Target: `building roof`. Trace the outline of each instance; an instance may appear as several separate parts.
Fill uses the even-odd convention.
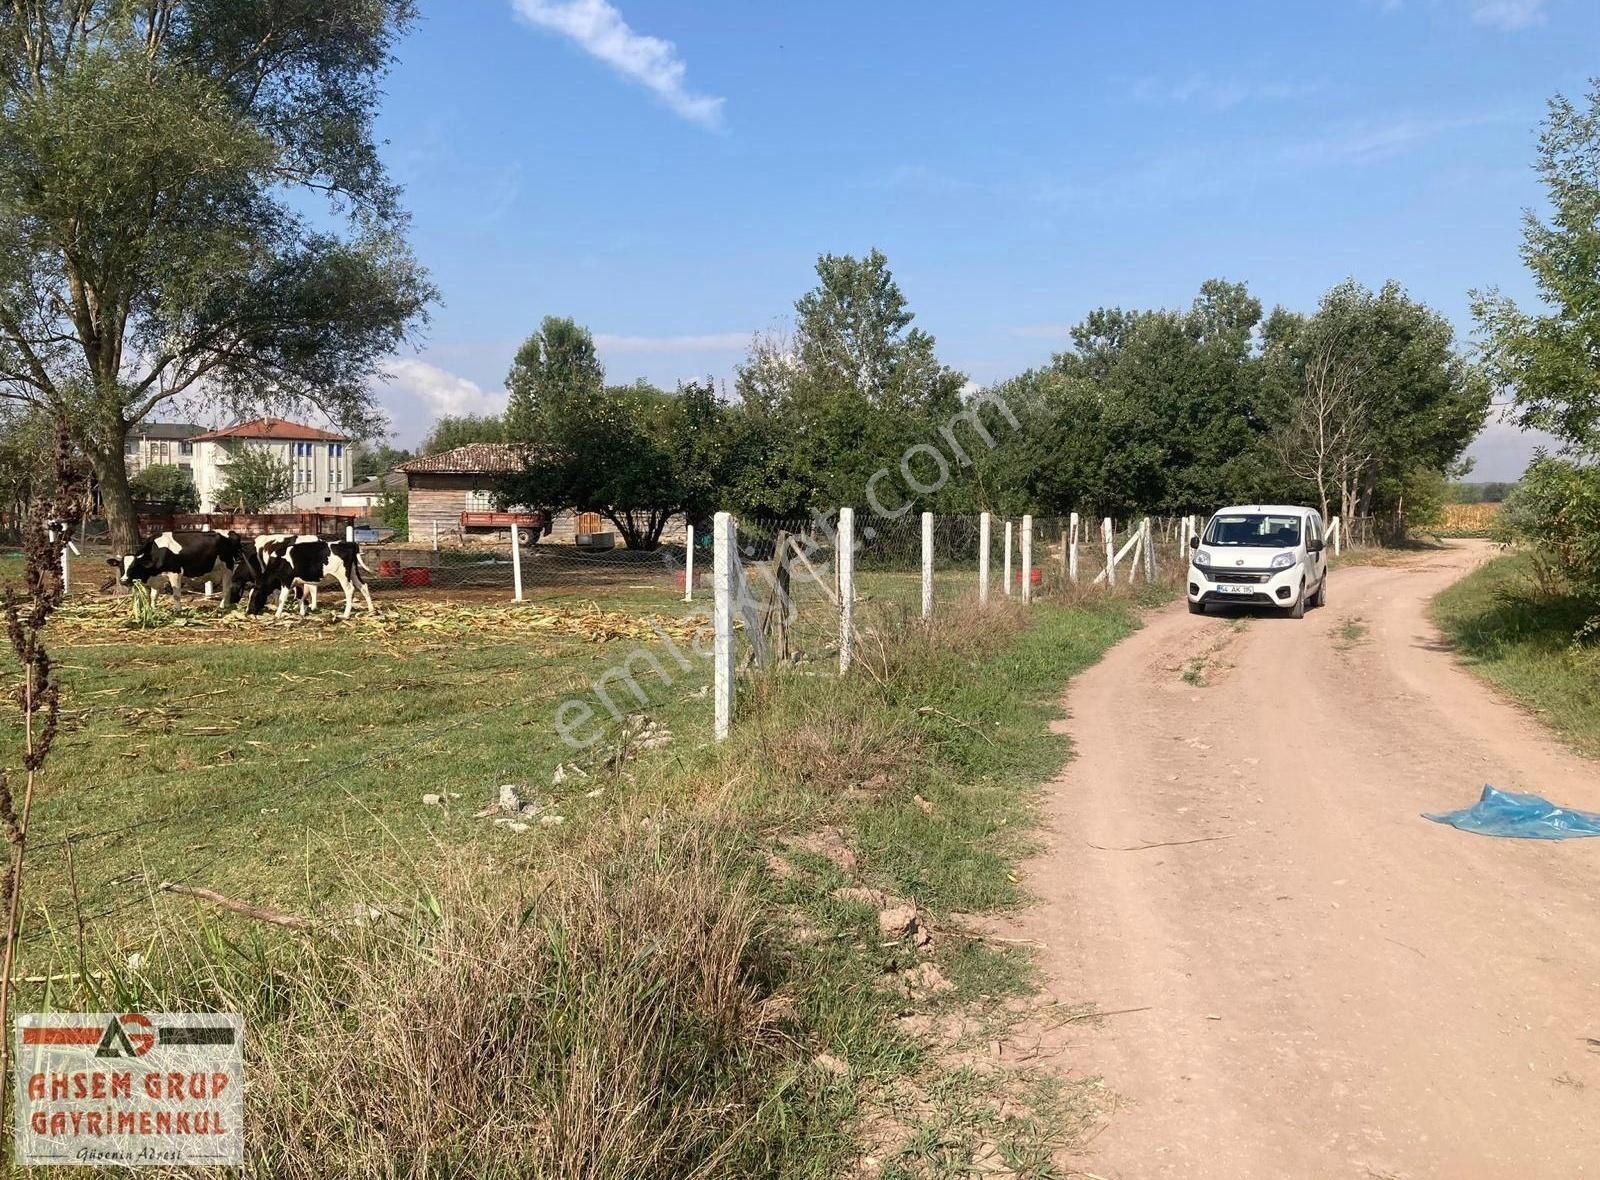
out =
[[[411,460],[398,466],[396,470],[403,473],[464,474],[500,474],[521,472],[526,468],[519,448],[511,444],[497,443],[472,443],[443,452]]]
[[[178,440],[189,439],[205,433],[205,427],[191,423],[172,423],[150,422],[134,425],[129,432],[130,437],[160,440]]]
[[[231,426],[225,427],[195,436],[199,442],[232,438],[277,440],[348,442],[349,437],[280,418],[264,417]]]
[[[371,478],[353,486],[342,490],[341,495],[376,495],[403,490],[407,487],[407,479],[405,473],[399,470],[393,470],[379,477]]]

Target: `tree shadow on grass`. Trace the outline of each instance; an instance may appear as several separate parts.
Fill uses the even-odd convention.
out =
[[[1543,593],[1530,584],[1503,586],[1481,602],[1475,610],[1451,614],[1440,620],[1441,629],[1450,647],[1469,660],[1494,660],[1508,648],[1532,648],[1555,655],[1572,647],[1574,637],[1594,613],[1596,604],[1576,595]]]

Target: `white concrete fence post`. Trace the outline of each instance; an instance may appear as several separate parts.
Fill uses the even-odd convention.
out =
[[[519,525],[513,523],[511,530],[511,548],[513,571],[514,602],[521,603],[524,599],[520,535],[521,529]]]
[[[924,619],[931,618],[933,611],[934,585],[933,576],[934,565],[933,518],[932,512],[922,512],[921,517],[921,540],[922,562],[921,589],[921,612]]]
[[[694,548],[695,536],[692,524],[686,524],[686,544],[684,568],[685,590],[683,601],[689,604],[693,599],[694,577]]]
[[[836,541],[836,569],[839,599],[839,666],[841,674],[847,672],[852,661],[853,650],[854,558],[854,509],[843,506],[840,510]]]
[[[1153,584],[1157,570],[1157,565],[1150,518],[1146,517],[1143,522],[1144,538],[1143,554],[1144,558],[1146,580],[1147,584]]]
[[[1080,533],[1080,520],[1078,512],[1071,512],[1069,521],[1068,577],[1071,583],[1078,583],[1078,545]]]
[[[1024,604],[1030,603],[1032,598],[1032,549],[1033,517],[1025,514],[1022,520],[1020,545],[1021,553],[1021,599]]]
[[[1107,517],[1102,520],[1101,530],[1104,546],[1106,563],[1104,574],[1108,587],[1115,587],[1114,526],[1111,518]]]
[[[736,526],[731,513],[719,512],[715,514],[713,535],[714,645],[713,650],[714,740],[724,741],[730,734],[734,700],[734,645],[733,618],[736,569]]]
[[[989,602],[990,562],[990,554],[992,531],[992,514],[986,511],[980,514],[979,527],[979,605],[985,605]]]
[[[60,561],[60,573],[61,589],[63,597],[71,592],[71,580],[69,554],[72,548],[70,539],[63,539]],[[54,544],[56,529],[50,526],[47,530],[47,540]]]
[[[1008,519],[1004,526],[1003,587],[1005,596],[1011,596],[1013,592],[1012,563],[1013,535],[1013,523]]]
[[[213,596],[214,591],[212,582],[209,578],[204,584],[203,597],[208,600]],[[201,532],[212,532],[209,522],[202,526]],[[64,583],[64,593],[66,592]]]
[[[1342,522],[1340,517],[1336,516],[1332,520],[1330,530],[1333,540],[1333,548],[1334,556],[1339,556],[1342,551]]]

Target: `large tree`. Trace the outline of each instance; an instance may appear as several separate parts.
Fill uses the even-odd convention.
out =
[[[400,464],[417,456],[408,449],[396,448],[385,442],[369,447],[362,447],[355,455],[352,474],[355,484],[387,474]]]
[[[1050,374],[1031,378],[1043,397],[1043,414],[1028,429],[1032,502],[1038,508],[1122,514],[1135,511],[1204,512],[1230,500],[1259,497],[1272,487],[1277,472],[1265,442],[1279,399],[1264,382],[1256,341],[1262,308],[1243,284],[1208,279],[1187,310],[1132,311],[1116,308],[1095,310],[1071,331],[1072,348],[1054,358]]]
[[[568,404],[592,398],[604,386],[604,374],[589,330],[569,318],[546,316],[541,325],[519,348],[507,379],[508,401],[504,421],[507,439],[537,441],[543,416],[560,411]]]
[[[130,479],[130,487],[136,502],[159,504],[166,512],[185,513],[197,512],[200,505],[199,494],[189,467],[172,464],[153,464],[143,468]]]
[[[506,441],[504,422],[500,415],[444,415],[438,418],[419,446],[418,454],[423,456],[436,454],[473,443],[497,443]]]
[[[526,423],[532,437],[519,441],[525,461],[524,473],[501,480],[499,498],[503,503],[533,505],[551,511],[565,509],[598,512],[614,525],[630,550],[654,550],[672,516],[682,514],[695,523],[722,507],[728,477],[731,410],[718,401],[710,381],[682,385],[674,394],[643,384],[615,386],[538,404],[537,415]]]
[[[1585,108],[1559,96],[1553,99],[1539,139],[1537,166],[1551,207],[1548,221],[1525,213],[1523,255],[1547,310],[1533,315],[1494,291],[1474,297],[1490,373],[1500,387],[1511,392],[1522,424],[1553,432],[1561,442],[1565,458],[1542,456],[1532,464],[1505,506],[1510,528],[1542,545],[1579,594],[1600,605],[1600,80],[1592,80]],[[1580,630],[1579,637],[1591,642],[1600,634],[1599,613]]]
[[[202,398],[225,409],[319,410],[359,436],[370,432],[375,417],[367,383],[375,366],[416,328],[434,292],[402,240],[405,220],[374,143],[372,124],[393,43],[413,17],[412,0],[141,0],[12,0],[0,12],[0,396],[45,408],[64,419],[93,464],[116,545],[131,546],[137,532],[123,454],[129,428],[177,397]],[[307,198],[320,196],[327,208],[313,215]]]
[[[246,513],[259,513],[290,500],[293,494],[293,473],[289,463],[267,448],[246,445],[233,452],[225,469],[225,483],[217,492],[218,504]]]
[[[1524,213],[1523,257],[1547,310],[1540,314],[1526,312],[1496,290],[1474,294],[1474,308],[1491,377],[1513,396],[1522,425],[1552,432],[1577,456],[1600,457],[1600,79],[1592,80],[1586,108],[1558,95],[1552,100],[1538,143],[1537,168],[1551,206],[1548,221],[1531,211]]]
[[[1483,427],[1489,408],[1490,388],[1481,370],[1457,350],[1452,326],[1443,315],[1409,297],[1393,280],[1375,292],[1351,280],[1332,287],[1289,348],[1303,374],[1316,357],[1330,357],[1352,383],[1353,413],[1360,418],[1360,429],[1352,431],[1340,494],[1340,513],[1347,517],[1361,513],[1392,512],[1403,520],[1407,485],[1421,472],[1448,473]]]
[[[862,257],[822,255],[815,266],[819,284],[797,301],[793,337],[760,337],[735,383],[744,415],[742,448],[748,457],[736,498],[752,511],[781,515],[799,514],[820,505],[862,504],[870,478],[882,468],[896,469],[911,446],[937,443],[938,433],[962,407],[963,375],[939,362],[933,336],[912,325],[914,316],[881,251]],[[896,510],[935,506],[932,499],[899,482],[894,498]],[[919,473],[919,483],[937,472]]]

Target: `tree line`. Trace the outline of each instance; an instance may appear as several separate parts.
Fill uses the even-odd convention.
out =
[[[434,442],[498,441],[523,449],[527,473],[502,481],[502,503],[601,512],[631,547],[653,548],[673,513],[698,521],[722,507],[752,516],[792,518],[850,503],[891,518],[919,511],[1110,515],[1205,512],[1228,502],[1312,501],[1327,514],[1407,516],[1408,505],[1438,505],[1489,410],[1490,382],[1458,349],[1449,322],[1391,282],[1375,292],[1352,281],[1336,285],[1312,311],[1270,310],[1241,283],[1208,280],[1184,310],[1099,308],[1070,330],[1070,346],[1039,367],[981,389],[938,358],[935,339],[919,327],[883,253],[859,257],[823,255],[816,265],[817,284],[795,302],[792,332],[757,335],[729,390],[706,379],[667,391],[642,383],[609,385],[589,331],[569,318],[548,317],[520,349],[508,373],[506,414],[440,422]]]

